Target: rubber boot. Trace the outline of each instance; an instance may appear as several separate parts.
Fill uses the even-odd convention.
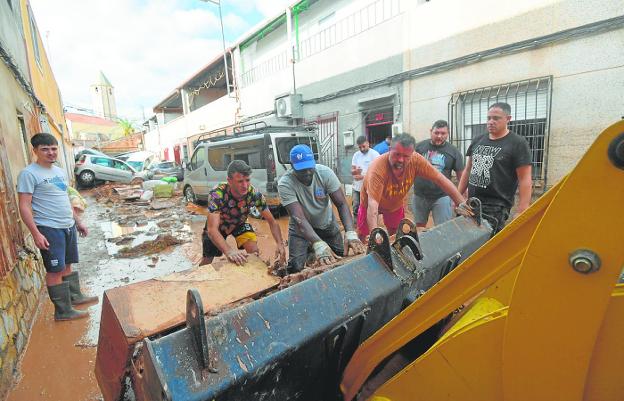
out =
[[[76,310],[72,308],[69,289],[69,285],[66,281],[62,283],[57,285],[47,287],[48,289],[49,296],[55,307],[54,317],[56,321],[71,320],[88,317],[88,312]]]
[[[78,305],[90,303],[95,303],[99,301],[99,298],[96,296],[86,296],[82,293],[80,288],[79,273],[77,272],[73,272],[68,275],[62,277],[63,281],[69,283],[69,289],[71,297],[71,305]]]

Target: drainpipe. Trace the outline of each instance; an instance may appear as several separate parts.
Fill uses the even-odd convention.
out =
[[[295,64],[297,55],[296,52],[296,47],[293,38],[292,10],[290,6],[286,8],[287,35],[288,51],[290,51],[291,60],[292,66],[292,76],[293,90],[293,94],[297,94],[296,93]],[[297,16],[294,17],[297,18]]]

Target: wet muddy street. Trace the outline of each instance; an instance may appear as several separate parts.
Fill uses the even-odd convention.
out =
[[[109,193],[98,189],[83,193],[88,203],[83,219],[90,231],[88,237],[79,239],[80,262],[73,269],[80,272],[83,288],[87,294],[100,296],[100,303],[87,307],[90,313],[89,318],[76,321],[55,322],[53,318],[53,306],[45,289],[40,296],[40,305],[26,352],[20,367],[21,377],[9,394],[7,401],[54,400],[80,401],[102,399],[95,377],[94,370],[103,292],[108,289],[192,268],[198,265],[201,258],[201,231],[205,223],[204,207],[194,205],[186,206],[180,196],[164,200],[160,199],[150,205],[139,205],[117,199],[110,201]],[[275,246],[265,221],[248,218],[257,233],[261,259],[268,260],[274,257]],[[281,217],[279,221],[283,237],[287,238],[288,217]],[[231,237],[227,239],[234,247],[235,241]]]

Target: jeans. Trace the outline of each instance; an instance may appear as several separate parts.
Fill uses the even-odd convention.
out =
[[[289,255],[288,266],[287,268],[289,273],[299,272],[303,269],[308,258],[308,253],[311,252],[311,243],[307,240],[291,225],[289,225],[288,237]],[[334,220],[331,225],[325,229],[318,229],[314,228],[315,233],[324,241],[328,244],[334,253],[338,256],[343,256],[344,252],[344,240],[337,224]]]
[[[451,204],[451,200],[449,196],[445,196],[435,199],[426,198],[415,194],[414,196],[413,209],[414,218],[416,224],[426,224],[430,213],[433,214],[434,225],[439,225],[453,218],[453,214]]]
[[[352,193],[352,199],[353,215],[356,221],[357,221],[358,212],[360,203],[360,191],[353,190]]]
[[[510,214],[510,209],[504,206],[496,205],[492,205],[482,204],[482,213],[484,218],[488,220],[494,229],[492,235],[493,235],[501,231],[505,226]]]

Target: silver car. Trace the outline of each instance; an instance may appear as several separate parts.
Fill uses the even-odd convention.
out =
[[[83,154],[76,163],[74,172],[78,182],[82,187],[93,186],[98,181],[107,181],[125,183],[139,183],[145,180],[144,174],[138,173],[130,166],[126,163],[120,160],[108,157],[96,155]]]

